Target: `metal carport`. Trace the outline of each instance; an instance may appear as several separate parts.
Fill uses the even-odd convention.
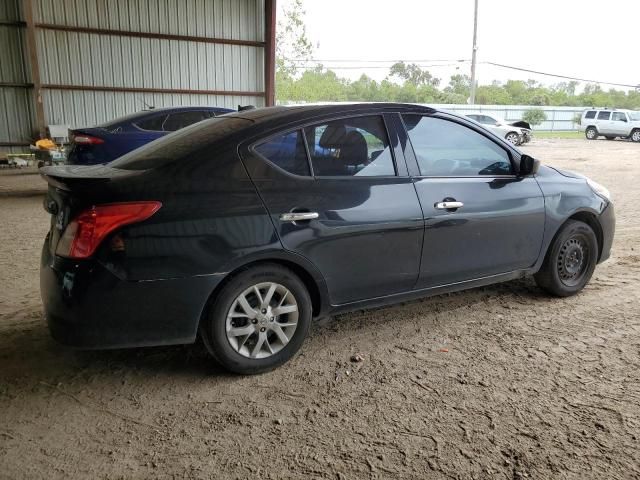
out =
[[[53,124],[88,126],[151,106],[188,105],[211,105],[235,107],[240,104],[270,105],[274,103],[275,0],[3,0],[0,4],[0,152],[22,151],[35,138],[44,134],[46,125]]]

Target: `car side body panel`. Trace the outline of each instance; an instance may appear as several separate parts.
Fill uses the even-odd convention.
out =
[[[582,212],[592,213],[602,226],[604,242],[601,260],[609,255],[614,226],[613,207],[590,190],[584,179],[570,177],[543,166],[535,177],[526,178],[528,189],[538,184],[545,203],[544,231],[539,254],[533,265],[504,272],[477,272],[473,278],[416,288],[422,235],[428,235],[414,186],[417,166],[406,158],[407,138],[396,135],[401,125],[397,113],[408,112],[429,115],[435,111],[420,106],[386,104],[376,105],[270,108],[232,114],[246,122],[246,127],[233,129],[212,143],[208,129],[196,125],[197,139],[191,139],[183,130],[172,135],[172,143],[162,138],[157,145],[172,149],[182,138],[199,143],[187,157],[169,163],[128,170],[112,167],[49,167],[42,172],[50,181],[50,201],[71,195],[67,217],[71,217],[87,206],[102,203],[155,200],[163,204],[155,215],[143,222],[123,227],[102,243],[93,259],[72,262],[55,254],[55,244],[48,240],[59,235],[52,215],[52,229],[43,248],[41,271],[41,293],[51,330],[58,341],[81,347],[108,348],[193,342],[208,301],[234,272],[256,262],[277,261],[305,274],[319,298],[313,312],[318,317],[355,309],[381,305],[518,278],[539,270],[547,249],[559,228],[572,215]],[[338,115],[371,113],[391,115],[388,125],[400,177],[393,182],[408,187],[417,200],[409,215],[405,209],[394,227],[382,222],[344,225],[349,250],[363,246],[357,237],[373,233],[384,242],[390,232],[401,237],[403,245],[417,243],[415,265],[389,271],[404,287],[396,291],[385,288],[333,299],[331,291],[335,275],[327,274],[328,254],[313,257],[326,233],[323,228],[337,228],[329,223],[315,231],[316,237],[308,239],[308,251],[289,248],[290,242],[306,242],[298,237],[295,229],[278,226],[278,212],[269,210],[264,192],[290,188],[288,200],[301,197],[292,185],[270,171],[264,159],[247,154],[251,143],[280,131]],[[344,189],[327,183],[330,193],[346,196],[340,209],[327,205],[326,192],[313,188],[309,178],[305,193],[326,203],[324,222],[343,221],[352,206],[367,205],[367,198],[352,198]],[[371,275],[372,265],[363,265],[361,259],[353,263],[355,277],[342,282],[341,289],[360,288],[356,280]],[[509,150],[517,167],[521,152],[484,130],[485,134]],[[368,216],[386,208],[378,200],[364,211]],[[372,262],[378,261],[373,243],[364,249]],[[456,116],[457,120],[476,130],[482,127]],[[142,149],[152,150],[152,143],[129,155],[136,157]],[[330,210],[338,215],[333,219],[325,214]],[[381,196],[396,195],[392,188]],[[337,257],[337,261],[346,262],[349,258]],[[397,214],[391,208],[389,219]]]

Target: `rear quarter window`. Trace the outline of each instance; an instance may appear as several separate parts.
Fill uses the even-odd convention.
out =
[[[586,119],[594,119],[596,115],[596,111],[588,111],[585,116]]]
[[[213,144],[238,131],[251,125],[253,121],[242,118],[234,117],[217,117],[201,123],[197,123],[160,138],[126,154],[110,163],[109,167],[128,170],[145,170],[160,167],[183,159],[195,154],[212,148]]]
[[[308,160],[301,130],[278,135],[254,147],[254,151],[262,156],[278,167],[292,174],[304,176],[309,176],[310,172]]]

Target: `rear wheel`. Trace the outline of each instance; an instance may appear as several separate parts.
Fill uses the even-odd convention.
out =
[[[596,235],[590,226],[583,222],[569,219],[557,234],[546,256],[541,269],[535,276],[536,283],[546,291],[556,296],[565,297],[578,293],[589,281],[597,264],[598,247]]]
[[[640,142],[640,129],[637,129],[632,132],[630,137],[633,142]]]
[[[291,270],[276,264],[264,264],[247,269],[233,278],[225,285],[216,298],[201,326],[201,332],[204,342],[212,356],[227,369],[240,374],[255,374],[272,370],[289,360],[300,348],[311,326],[312,308],[310,297],[302,281]]]
[[[588,140],[593,140],[597,139],[598,135],[598,134],[597,130],[593,127],[588,127],[585,132],[585,135]]]

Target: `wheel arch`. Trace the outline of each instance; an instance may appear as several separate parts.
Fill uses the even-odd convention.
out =
[[[223,278],[214,288],[207,299],[203,308],[200,321],[204,318],[210,307],[226,284],[241,272],[258,265],[271,263],[283,266],[291,270],[298,276],[305,286],[311,298],[312,306],[312,314],[314,318],[323,317],[329,309],[329,298],[325,280],[317,268],[307,260],[299,255],[282,251],[275,251],[269,253],[246,259],[243,263],[233,265],[228,271]]]
[[[558,231],[566,224],[568,220],[576,220],[585,223],[591,227],[595,234],[598,244],[598,261],[600,261],[603,249],[604,237],[603,230],[596,214],[588,210],[582,210],[574,213],[561,225]]]

